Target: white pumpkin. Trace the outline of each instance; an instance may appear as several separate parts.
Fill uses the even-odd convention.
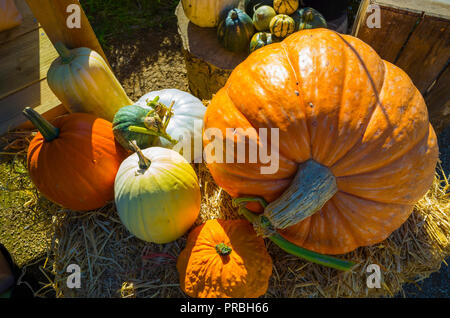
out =
[[[227,13],[230,10],[239,6],[240,0],[182,0],[182,5],[185,13],[188,19],[194,24],[200,27],[211,28],[218,26],[221,17]]]
[[[115,201],[118,213],[123,224],[133,235],[142,240],[161,244],[173,241],[184,235],[194,223],[198,216],[200,209],[201,196],[198,183],[198,179],[191,165],[178,153],[169,149],[158,147],[151,147],[141,151],[135,146],[137,151],[122,162],[116,176],[114,189],[115,193]]]
[[[142,96],[135,104],[141,107],[151,109],[147,105],[147,101],[152,100],[159,96],[159,102],[169,107],[174,102],[172,109],[173,113],[165,132],[173,139],[180,142],[174,146],[174,150],[181,152],[183,146],[187,145],[186,141],[190,144],[191,150],[191,155],[184,154],[186,159],[193,160],[195,155],[194,146],[200,147],[200,152],[202,148],[202,139],[203,120],[206,108],[198,98],[186,92],[176,89],[162,89],[164,90],[150,92]],[[159,145],[166,148],[171,148],[173,145],[166,139],[161,137]],[[187,136],[191,140],[184,140]]]

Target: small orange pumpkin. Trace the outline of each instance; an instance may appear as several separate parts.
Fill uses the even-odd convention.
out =
[[[179,274],[181,288],[188,296],[202,298],[255,298],[261,296],[267,291],[269,279],[272,273],[272,260],[266,249],[263,239],[257,236],[252,226],[248,221],[241,219],[239,220],[209,220],[192,230],[188,237],[186,247],[180,254],[177,261],[177,267]]]
[[[51,201],[71,210],[86,211],[99,208],[114,199],[114,183],[116,174],[121,163],[127,155],[126,151],[115,141],[112,129],[112,123],[93,115],[82,113],[75,113],[55,119],[51,124],[31,108],[25,108],[24,115],[40,130],[29,145],[27,156],[27,166],[31,180],[40,192]]]
[[[218,128],[224,136],[229,128],[279,128],[279,169],[269,174],[261,173],[261,168],[269,165],[259,159],[254,163],[237,163],[208,162],[208,167],[217,184],[234,197],[259,197],[271,203],[264,208],[264,215],[284,238],[295,244],[319,253],[340,254],[384,240],[408,218],[415,204],[427,191],[433,181],[438,154],[436,135],[428,119],[427,107],[422,96],[405,72],[387,61],[382,60],[372,48],[357,38],[325,29],[313,29],[295,33],[281,42],[260,48],[234,69],[225,86],[214,96],[205,114],[203,129]],[[234,149],[249,149],[249,143],[271,146],[270,136],[263,141],[256,133],[248,139],[236,132]],[[205,132],[204,145],[206,149],[212,142]]]

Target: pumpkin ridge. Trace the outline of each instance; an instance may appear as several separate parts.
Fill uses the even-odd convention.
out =
[[[334,197],[330,199],[328,203],[333,206],[337,214],[337,216],[347,231],[344,232],[348,233],[351,237],[353,242],[349,249],[352,250],[356,249],[358,246],[362,246],[362,243],[360,242],[360,238],[355,237],[355,235],[353,231],[353,228],[349,222],[348,219],[343,216],[344,212],[339,209],[334,201],[336,197]]]
[[[364,241],[364,239],[359,239],[357,247],[362,246],[368,246],[379,243],[385,240],[405,222],[409,217],[412,214],[414,206],[412,205],[407,205],[392,203],[386,204],[395,206],[404,207],[403,211],[399,217],[399,213],[395,213],[394,224],[392,224],[392,219],[389,221],[390,225],[390,229],[387,234],[377,229],[377,234],[372,236],[370,239]],[[350,218],[355,219],[351,216],[353,212],[346,214],[339,210],[340,215],[341,213],[341,218],[345,219],[347,223],[352,222]],[[362,201],[371,201],[366,199],[350,194],[340,191],[342,194],[350,196]],[[364,214],[359,214],[360,218],[364,218]],[[338,208],[338,205],[335,201],[334,203]],[[386,227],[383,227],[383,230],[386,231]],[[339,201],[343,201],[341,198]],[[354,225],[358,227],[358,224]]]
[[[92,192],[99,194],[99,193],[96,186],[94,182],[96,181],[92,180],[87,180],[83,175],[80,170],[76,170],[77,179],[80,180],[81,180],[85,183],[87,188],[91,188],[92,190]],[[81,152],[74,151],[74,157],[79,155],[80,153]],[[107,201],[112,201],[113,199],[113,191],[109,191],[112,192],[112,197]],[[92,161],[93,160],[95,160],[94,157],[95,157],[93,153]],[[66,151],[68,147],[66,147],[65,146],[64,151]],[[112,182],[114,182],[115,175],[113,179],[112,177]],[[109,161],[112,158],[108,158]],[[104,167],[101,167],[101,169],[104,169]],[[103,171],[103,173],[106,173],[106,171]],[[102,193],[103,195],[107,193]],[[103,203],[106,203],[106,199],[105,202]]]
[[[175,169],[179,170],[181,168],[177,165],[172,165],[172,169],[171,168],[171,170],[170,170],[165,167],[159,167],[159,170],[161,170],[168,174],[179,183],[179,184],[184,186],[184,188],[186,188],[185,184],[190,182],[197,183],[198,183],[198,179],[196,179],[193,175],[189,173],[189,178],[186,177],[183,179],[176,175],[174,173],[172,170]],[[184,176],[187,174],[183,174]]]
[[[281,43],[280,47],[281,46],[283,50],[285,57],[289,64],[291,68],[292,74],[294,74],[295,80],[297,84],[298,98],[302,97],[300,102],[299,100],[299,105],[305,117],[308,136],[306,136],[307,140],[309,140],[308,144],[309,148],[309,153],[310,159],[312,156],[311,137],[311,133],[309,125],[307,123],[308,115],[306,111],[305,99],[304,97],[305,95],[303,91],[303,87],[300,79],[297,74],[286,50],[286,44],[282,42]],[[302,163],[298,162],[296,163],[300,164]]]
[[[362,65],[366,75],[370,78],[373,84],[372,86],[372,90],[376,89],[375,90],[375,95],[378,97],[374,104],[368,105],[367,104],[367,108],[371,109],[370,113],[365,120],[362,125],[364,126],[361,130],[361,134],[359,138],[354,140],[354,144],[339,156],[339,158],[334,158],[327,166],[331,168],[336,164],[345,158],[354,148],[358,146],[360,142],[363,138],[373,116],[376,112],[378,105],[381,105],[379,101],[380,100],[379,96],[385,84],[386,80],[386,68],[383,62],[383,68],[380,92],[377,92],[375,82],[374,84],[373,78],[368,69],[364,61],[359,53],[351,44],[344,40],[342,36],[338,33],[332,30],[326,30],[336,34],[342,39],[345,45],[340,49],[344,52],[345,56],[344,60],[345,66],[347,66],[348,62],[347,54],[349,49],[354,53],[358,60],[360,65]],[[342,102],[345,96],[345,84],[341,92],[341,102],[339,103],[339,107],[337,124],[341,123],[340,122],[340,118],[343,102]],[[347,67],[344,67],[344,83],[346,83],[347,74],[348,72]],[[306,118],[309,115],[305,112]],[[384,62],[381,58],[379,59]],[[310,134],[312,132],[309,130]],[[307,126],[310,128],[310,125]]]
[[[74,174],[70,177],[72,178],[76,177],[76,182],[73,182],[72,186],[85,188],[95,192],[96,189],[92,189],[92,183],[85,179],[80,170],[77,169],[73,171]],[[70,147],[63,147],[65,146],[58,143],[54,143],[52,146],[57,149],[60,148],[60,152],[65,154],[66,158],[74,158],[81,153]],[[71,198],[72,202],[76,201],[79,205],[79,197],[74,198],[73,193],[73,188],[68,189],[70,188],[64,189],[64,186],[62,190],[65,197]],[[48,174],[51,176],[60,175],[64,175],[65,169],[63,166],[57,165],[52,166],[52,170],[55,174]],[[73,154],[71,157],[69,154],[71,151]],[[50,153],[49,151],[45,154]],[[53,158],[49,158],[50,160]],[[47,161],[50,162],[52,161]]]
[[[225,90],[226,94],[230,100],[233,104],[235,111],[237,111],[248,123],[256,132],[259,131],[255,127],[253,123],[251,123],[249,119],[242,112],[236,105],[231,96],[229,95],[228,90],[228,85]],[[281,149],[278,149],[279,153],[279,158],[281,162],[282,158],[285,161],[294,162],[294,161],[290,159],[282,153]],[[265,115],[261,114],[264,118],[266,128],[278,128],[276,127],[272,127],[272,125],[269,125],[268,122],[269,121]],[[259,144],[259,135],[257,132],[258,139],[257,140]]]
[[[250,120],[241,110],[237,105],[240,104],[235,102],[229,93],[229,86],[226,86],[225,89],[227,96],[232,103],[234,107],[235,111],[237,111],[249,124],[252,128],[258,131],[254,124]],[[295,160],[291,159],[278,147],[279,160],[282,161],[294,163],[300,163]],[[274,126],[270,122],[271,120],[263,113],[258,114],[263,118],[264,122],[262,126],[266,128],[279,128]],[[296,82],[298,82],[297,75],[294,70],[291,61],[288,57],[284,56],[287,61],[291,67],[292,73],[296,78]],[[272,43],[273,46],[277,45],[281,48],[285,56],[285,48],[281,45],[284,43]],[[259,83],[257,79],[252,79],[262,87],[264,87],[263,83]],[[304,106],[301,110],[305,115],[305,120],[307,117]],[[258,142],[260,141],[258,132],[257,134],[258,138]],[[311,141],[309,138],[308,146],[310,145]],[[308,131],[309,136],[306,137],[310,138],[310,131]],[[311,146],[309,152],[311,158]],[[285,117],[290,117],[290,115]]]
[[[391,155],[383,161],[382,165],[359,173],[353,174],[339,175],[339,177],[355,176],[359,175],[363,175],[368,173],[372,173],[384,167],[393,163],[401,158],[414,149],[418,144],[423,142],[423,140],[429,136],[429,129],[423,129],[423,134],[417,138],[415,138],[412,142],[408,142],[408,145],[403,147],[401,150],[396,152],[395,155]],[[344,156],[334,163],[333,166],[340,164],[342,159],[342,161],[347,160],[346,155],[355,150],[355,147],[359,147],[363,144],[361,143],[366,133],[366,131],[372,120],[378,106],[375,107],[367,124],[364,130],[364,133],[361,137],[353,147],[349,149],[345,156]],[[407,104],[409,105],[417,95],[418,91],[415,91],[409,96]],[[383,110],[383,114],[385,113]]]

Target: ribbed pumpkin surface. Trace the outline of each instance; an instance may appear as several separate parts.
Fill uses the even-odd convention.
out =
[[[272,273],[272,260],[266,249],[263,239],[257,236],[251,225],[247,220],[210,220],[192,230],[188,237],[186,247],[180,254],[177,261],[177,268],[179,273],[181,289],[188,295],[192,297],[207,298],[255,298],[261,296],[267,291],[269,279]],[[216,250],[216,246],[222,243],[231,248],[231,254],[222,257]]]
[[[50,200],[66,208],[79,211],[85,211],[99,208],[114,199],[114,182],[116,174],[122,161],[126,156],[125,150],[115,141],[112,130],[112,123],[89,114],[77,113],[58,118],[51,123],[61,131],[57,138],[49,142],[45,141],[41,133],[37,134],[29,145],[27,160],[28,168],[31,179],[41,193]]]
[[[407,219],[416,203],[426,192],[433,181],[438,152],[435,133],[428,120],[427,109],[423,98],[404,71],[380,58],[372,48],[357,38],[324,29],[313,29],[295,33],[282,42],[261,48],[253,53],[234,70],[226,84],[214,97],[205,115],[205,130],[211,127],[220,128],[225,136],[226,127],[257,128],[279,128],[279,170],[274,174],[260,174],[263,163],[210,163],[208,166],[216,182],[234,197],[245,196],[260,196],[272,202],[287,188],[301,163],[311,159],[329,168],[337,179],[338,192],[316,214],[280,232],[284,237],[297,244],[320,253],[337,254],[348,252],[360,246],[372,245],[385,239]],[[205,147],[211,142],[204,137]]]

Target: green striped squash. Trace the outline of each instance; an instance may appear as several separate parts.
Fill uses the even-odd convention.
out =
[[[327,28],[327,24],[325,19],[321,13],[314,9],[309,7],[307,7],[296,11],[291,17],[293,18],[296,24],[295,29],[297,31],[308,29],[323,28]]]
[[[250,53],[262,47],[272,43],[274,42],[271,33],[263,32],[259,32],[255,34],[254,35],[250,42]]]
[[[253,16],[253,23],[257,31],[264,31],[269,30],[271,19],[276,16],[276,12],[275,11],[272,7],[268,6],[260,6],[255,12]]]
[[[273,6],[275,10],[278,14],[284,14],[289,15],[294,13],[299,7],[299,1],[297,0],[274,0],[273,5]]]
[[[270,30],[273,35],[279,38],[283,38],[291,34],[295,31],[295,21],[290,16],[282,14],[279,14],[272,19],[270,25]]]
[[[218,27],[217,33],[219,41],[223,47],[230,51],[237,52],[242,52],[247,50],[249,45],[250,40],[253,35],[255,31],[252,19],[243,11],[235,8],[229,11],[226,18],[222,20]]]

